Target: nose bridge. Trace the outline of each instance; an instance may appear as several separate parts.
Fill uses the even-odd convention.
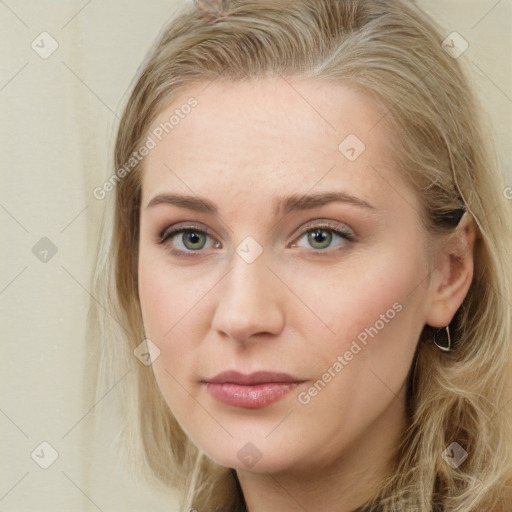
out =
[[[221,332],[238,341],[247,341],[252,335],[266,333],[276,334],[283,328],[284,320],[284,314],[279,299],[279,295],[274,292],[276,283],[270,282],[275,278],[266,266],[267,261],[266,255],[261,253],[253,260],[254,252],[250,258],[246,256],[254,249],[242,242],[233,255],[232,268],[224,280],[213,321],[213,326],[217,331]]]

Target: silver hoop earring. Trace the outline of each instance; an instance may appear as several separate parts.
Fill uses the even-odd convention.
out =
[[[440,329],[435,333],[434,338],[434,343],[442,352],[447,352],[451,351],[451,338],[450,333],[449,326]]]

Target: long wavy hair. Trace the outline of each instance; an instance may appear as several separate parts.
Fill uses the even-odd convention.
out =
[[[423,228],[427,240],[438,240],[453,234],[453,223],[445,223],[446,215],[463,207],[477,228],[473,282],[451,325],[454,349],[446,354],[431,344],[432,329],[425,325],[410,372],[407,401],[409,423],[394,457],[394,473],[374,493],[367,510],[431,512],[434,501],[447,510],[459,512],[510,512],[512,508],[512,355],[511,340],[512,280],[510,258],[512,253],[511,214],[488,123],[473,93],[466,64],[445,49],[443,32],[418,6],[405,0],[232,0],[224,13],[210,18],[188,3],[181,6],[161,34],[137,73],[119,125],[115,146],[114,179],[106,203],[92,286],[89,331],[91,348],[97,356],[97,397],[116,384],[123,391],[121,444],[136,471],[153,481],[184,490],[182,510],[232,512],[244,510],[244,499],[234,471],[217,465],[198,449],[183,432],[163,398],[150,367],[143,366],[132,353],[144,338],[137,281],[141,173],[145,160],[130,161],[147,138],[156,116],[191,85],[220,78],[232,82],[270,77],[299,77],[344,84],[367,94],[382,107],[400,172],[414,187],[421,201]],[[458,442],[469,455],[456,470],[443,459],[443,453],[452,442]]]

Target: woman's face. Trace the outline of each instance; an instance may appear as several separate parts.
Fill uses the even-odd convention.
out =
[[[396,445],[405,421],[406,380],[418,338],[428,313],[427,267],[419,222],[419,203],[414,191],[399,178],[393,160],[392,135],[381,113],[365,96],[342,86],[319,81],[267,79],[241,83],[216,81],[191,88],[158,116],[150,134],[156,145],[145,159],[142,186],[139,258],[139,290],[146,335],[161,351],[152,366],[161,392],[182,428],[213,460],[226,467],[259,472],[306,470],[343,460],[367,465]]]

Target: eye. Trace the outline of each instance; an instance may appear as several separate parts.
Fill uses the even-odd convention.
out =
[[[180,256],[192,256],[204,253],[209,249],[217,249],[222,247],[221,243],[215,240],[211,234],[195,225],[176,225],[165,229],[159,236],[158,243],[167,247],[171,253]],[[355,234],[347,227],[338,223],[333,224],[329,223],[317,224],[302,232],[297,242],[290,244],[290,247],[300,247],[311,248],[315,250],[314,252],[321,252],[331,249],[343,248],[346,244],[355,240]]]
[[[355,238],[353,232],[339,223],[334,226],[330,224],[323,224],[321,225],[317,225],[307,230],[300,236],[298,243],[293,243],[291,247],[311,247],[316,250],[320,251],[332,248],[339,248],[345,246],[348,242],[352,242]],[[300,243],[303,239],[308,246]],[[334,245],[332,244],[338,242]]]
[[[214,240],[208,233],[203,230],[199,229],[195,226],[174,226],[176,227],[166,229],[160,236],[159,243],[169,246],[169,249],[174,253],[194,253],[203,251],[205,249],[216,248],[220,248],[220,243]]]

